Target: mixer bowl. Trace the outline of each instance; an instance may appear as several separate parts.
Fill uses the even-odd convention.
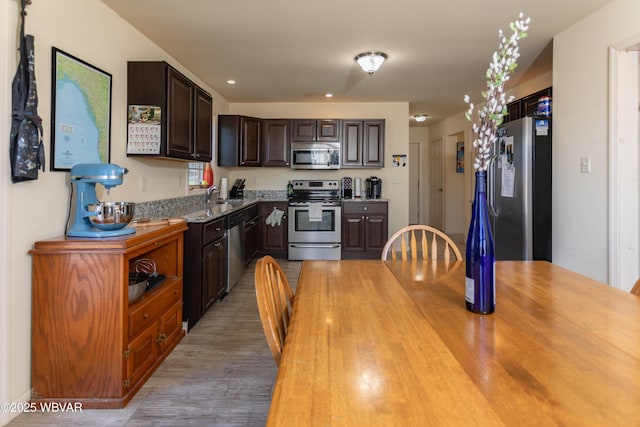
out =
[[[149,274],[145,273],[136,272],[134,273],[129,273],[128,298],[128,303],[131,304],[138,300],[145,292],[148,284]]]
[[[123,228],[130,223],[134,216],[135,203],[129,202],[97,202],[99,203],[87,205],[88,216],[89,220],[94,227],[103,230],[115,230]]]

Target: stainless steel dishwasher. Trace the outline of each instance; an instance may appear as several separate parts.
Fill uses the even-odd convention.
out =
[[[227,230],[227,251],[228,257],[226,265],[226,276],[227,277],[226,290],[227,294],[236,285],[244,272],[244,228],[247,210],[244,209],[227,215],[225,226]]]

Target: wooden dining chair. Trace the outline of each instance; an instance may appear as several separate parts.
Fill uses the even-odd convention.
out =
[[[279,365],[293,307],[294,293],[282,269],[275,259],[270,256],[265,256],[257,261],[254,275],[255,279],[256,297],[261,321],[268,344],[277,365]]]
[[[384,247],[382,253],[382,260],[387,260],[390,254],[391,260],[396,260],[399,253],[403,262],[409,259],[418,260],[426,260],[428,259],[435,260],[443,257],[445,261],[463,259],[460,250],[450,237],[443,232],[435,228],[425,225],[411,225],[402,228],[395,233],[389,238]]]
[[[635,295],[640,296],[640,279],[638,279],[635,283],[630,292],[631,293]]]

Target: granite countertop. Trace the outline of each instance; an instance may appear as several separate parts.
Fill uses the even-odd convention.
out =
[[[219,200],[203,204],[201,209],[186,213],[182,217],[189,223],[202,223],[211,221],[225,216],[235,211],[237,211],[257,203],[261,200],[259,199],[228,199],[224,201]]]
[[[176,218],[182,218],[189,223],[204,223],[218,219],[262,201],[288,201],[286,192],[275,190],[271,191],[250,192],[242,199],[236,199],[216,200],[209,203],[204,202],[204,195],[198,195],[182,198],[155,201],[141,204],[136,207],[136,221],[151,221],[159,219]],[[369,199],[364,197],[357,199],[342,199],[343,202],[389,202],[389,198]]]

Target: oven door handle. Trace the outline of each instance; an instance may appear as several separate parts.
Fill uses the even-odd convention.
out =
[[[341,244],[296,244],[290,243],[289,246],[295,248],[339,248]]]

